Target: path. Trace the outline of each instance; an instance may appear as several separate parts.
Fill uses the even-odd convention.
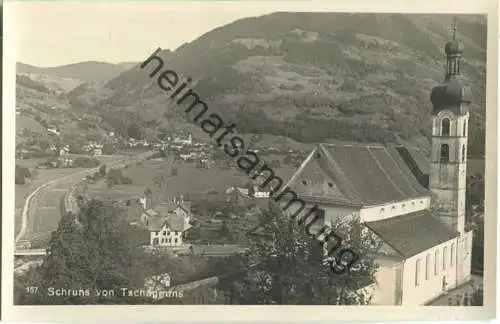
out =
[[[447,295],[443,295],[433,300],[426,305],[431,306],[449,306],[449,298],[451,297],[453,301],[455,300],[458,295],[462,295],[466,293],[470,296],[473,290],[470,284],[474,284],[475,286],[479,286],[483,284],[483,279],[481,276],[473,275],[472,274],[470,282],[469,282],[454,289],[449,291]]]
[[[66,175],[43,184],[38,187],[27,197],[22,210],[21,229],[15,238],[16,244],[21,242],[27,236],[27,232],[31,235],[38,231],[45,232],[50,232],[57,227],[60,217],[54,217],[54,211],[58,211],[60,207],[60,200],[72,185],[79,183],[86,175],[92,174],[98,171],[100,166],[98,167]],[[117,156],[118,161],[113,161],[106,163],[108,169],[113,168],[121,168],[131,161],[129,157]],[[155,152],[144,152],[135,157],[136,161],[145,159]],[[36,228],[39,224],[43,228]]]

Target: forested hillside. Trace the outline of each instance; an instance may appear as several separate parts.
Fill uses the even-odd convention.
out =
[[[235,121],[238,132],[249,133],[282,135],[300,142],[316,142],[336,140],[367,142],[398,142],[427,147],[430,133],[430,90],[443,80],[445,61],[443,46],[450,37],[448,29],[453,16],[435,15],[309,13],[276,13],[260,17],[243,19],[211,31],[173,51],[162,52],[167,67],[197,80],[196,90],[210,105],[211,109],[220,113],[227,121]],[[161,127],[170,126],[181,127],[186,123],[183,113],[167,107],[166,97],[146,72],[136,67],[108,82],[104,88],[74,93],[71,99],[96,112],[120,132],[124,131],[133,123],[148,129],[152,137]],[[471,108],[470,155],[481,155],[484,151],[485,92],[486,68],[486,18],[481,16],[458,16],[458,38],[465,43],[463,70],[467,83],[472,89],[474,102]]]

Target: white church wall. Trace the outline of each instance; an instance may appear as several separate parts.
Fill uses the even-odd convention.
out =
[[[423,197],[421,198],[408,200],[404,200],[388,204],[367,207],[360,210],[360,217],[363,222],[369,222],[381,220],[390,218],[422,210],[428,209],[430,205],[430,197]]]
[[[457,263],[462,265],[458,268],[457,277],[457,284],[459,285],[469,280],[471,273],[471,257],[473,237],[474,234],[472,230],[468,232],[464,233],[464,235],[458,239],[458,245],[459,249],[457,257]]]
[[[391,263],[385,262],[384,257],[379,257],[376,261],[379,265],[378,269],[374,276],[376,281],[372,294],[371,305],[396,305],[396,293],[397,289],[396,285],[398,281],[396,277],[398,272],[395,270],[402,265],[399,263]]]
[[[325,212],[325,224],[330,225],[330,226],[336,223],[338,219],[346,220],[346,221],[350,219],[357,218],[359,218],[359,210],[352,208],[336,206],[324,206]]]
[[[457,264],[457,260],[456,256],[457,250],[457,239],[455,238],[416,255],[406,260],[404,264],[403,279],[403,288],[402,305],[409,306],[413,306],[422,305],[441,295],[444,291],[443,286],[443,277],[446,277],[447,289],[451,289],[456,286]],[[416,266],[417,260],[420,260],[420,269],[418,273],[418,282],[416,282]],[[429,255],[428,275],[426,278],[426,259]],[[445,248],[447,252],[444,261],[443,258],[443,252]],[[451,249],[453,244],[453,264],[452,261]],[[443,260],[446,264],[446,268],[443,267]],[[436,265],[436,251],[438,256]]]

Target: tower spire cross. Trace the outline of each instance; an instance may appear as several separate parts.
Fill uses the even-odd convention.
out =
[[[452,34],[452,39],[455,40],[456,40],[456,34],[458,29],[457,24],[457,20],[458,19],[454,18],[453,25],[449,27],[451,28],[450,29]]]

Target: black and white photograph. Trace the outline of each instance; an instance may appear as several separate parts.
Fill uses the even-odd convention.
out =
[[[289,7],[271,1],[269,6],[253,1],[202,2],[22,2],[12,4],[10,37],[14,42],[12,69],[12,106],[4,105],[3,114],[11,117],[11,178],[4,172],[4,187],[10,195],[3,207],[3,227],[12,250],[2,261],[13,265],[6,275],[14,281],[7,288],[17,314],[26,306],[64,306],[174,306],[177,310],[189,305],[236,306],[302,305],[357,306],[374,306],[421,307],[422,312],[444,305],[464,313],[485,314],[495,304],[496,212],[489,190],[496,190],[496,147],[491,150],[488,141],[496,142],[496,101],[487,96],[487,81],[499,54],[490,55],[491,15],[486,12],[335,12],[327,8],[308,11],[305,3]]]

